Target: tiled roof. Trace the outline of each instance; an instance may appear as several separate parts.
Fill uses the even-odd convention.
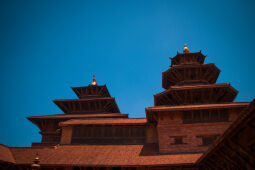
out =
[[[117,117],[128,117],[128,114],[112,113],[105,113],[103,114],[64,114],[50,115],[34,116],[28,117],[28,119],[64,119],[81,118],[100,118]]]
[[[203,85],[205,84],[201,85],[192,85],[178,86],[180,85],[176,86],[172,86],[167,90],[160,93],[155,94],[154,96],[157,96],[167,93],[172,90],[184,90],[197,89],[201,90],[200,89],[214,88],[223,87],[227,87],[231,88],[231,89],[234,93],[238,93],[238,91],[233,88],[229,83],[220,83],[218,84],[209,84]]]
[[[116,98],[112,97],[97,97],[99,98],[94,98],[80,99],[56,99],[52,101],[55,102],[67,102],[74,101],[72,102],[81,101],[87,101],[102,100],[113,100]]]
[[[15,161],[12,154],[10,150],[7,146],[0,144],[0,162],[15,163]]]
[[[149,107],[145,109],[148,111],[165,111],[183,110],[194,110],[199,109],[197,110],[206,109],[221,108],[225,108],[242,107],[247,107],[249,104],[249,102],[235,102],[231,103],[215,104],[211,104],[195,105],[190,105],[174,106],[161,106]]]
[[[63,122],[60,122],[60,126],[77,125],[91,125],[96,124],[107,125],[105,124],[112,125],[129,125],[127,124],[143,125],[147,123],[147,119],[145,118],[115,118],[113,119],[109,118],[107,119],[74,119]]]
[[[97,98],[91,98],[73,99],[57,99],[52,101],[65,113],[70,114],[77,114],[88,113],[92,111],[103,113],[103,112],[120,113],[120,111],[114,97],[101,97]],[[83,104],[85,103],[89,104],[102,103],[97,106],[100,109],[98,110],[94,108],[94,109],[89,108],[91,109],[89,110],[81,108],[81,104]],[[78,110],[73,109],[75,108],[78,108]]]
[[[57,146],[54,148],[10,148],[16,160],[16,164],[31,164],[37,152],[39,154],[40,164],[43,165],[54,165],[65,166],[69,165],[98,166],[151,166],[168,165],[193,164],[202,154],[187,154],[165,155],[158,155],[156,149],[156,145],[90,145],[84,145],[80,146],[74,145],[64,145],[62,146]]]

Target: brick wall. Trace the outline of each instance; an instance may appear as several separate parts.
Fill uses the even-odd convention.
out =
[[[202,152],[204,151],[209,147],[204,144],[209,142],[205,138],[215,138],[220,135],[224,133],[224,132],[236,118],[242,109],[240,108],[233,108],[228,110],[229,116],[227,122],[200,123],[184,124],[182,117],[182,111],[170,111],[161,112],[157,115],[158,117],[157,133],[158,137],[159,151],[161,153],[183,153]]]
[[[223,122],[219,123],[211,123],[191,124],[169,125],[158,125],[157,130],[158,130],[159,142],[159,152],[162,153],[182,153],[197,152],[201,152],[205,151],[208,147],[209,146],[203,146],[203,144],[201,136],[211,136],[220,135],[228,128],[231,123],[229,122]],[[175,137],[177,138],[182,136],[183,144],[175,144]]]

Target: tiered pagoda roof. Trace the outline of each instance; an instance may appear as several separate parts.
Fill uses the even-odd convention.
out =
[[[33,146],[42,145],[55,145],[60,142],[61,134],[61,126],[58,124],[70,121],[73,122],[72,125],[76,125],[73,123],[81,120],[94,121],[92,122],[108,119],[127,119],[129,114],[122,114],[119,109],[116,103],[115,98],[111,96],[106,86],[107,85],[101,85],[103,86],[98,85],[94,74],[92,83],[87,86],[79,87],[72,87],[72,89],[78,97],[78,99],[58,99],[52,101],[65,113],[63,114],[52,115],[34,116],[28,117],[29,120],[39,127],[41,131],[40,134],[42,134],[42,143],[33,143]]]
[[[213,63],[204,64],[205,56],[201,52],[191,53],[185,44],[183,53],[177,52],[176,56],[171,59],[171,68],[162,73],[162,86],[166,91],[154,95],[154,107],[146,108],[146,118],[128,118],[128,114],[121,114],[114,97],[111,97],[106,85],[98,86],[94,75],[92,83],[84,87],[71,87],[79,99],[59,99],[53,101],[65,114],[33,116],[27,118],[41,129],[42,143],[33,143],[31,147],[10,147],[0,144],[0,169],[26,169],[43,167],[42,169],[98,169],[107,170],[136,169],[146,169],[150,170],[167,169],[225,169],[253,169],[255,161],[254,154],[255,142],[254,138],[255,134],[255,99],[252,103],[244,102],[233,102],[238,92],[229,84],[224,83],[216,84],[220,71]],[[208,142],[209,137],[221,136],[206,152],[208,145],[204,146],[204,141]],[[237,119],[231,126],[232,118],[239,114]]]
[[[72,87],[73,90],[79,98],[80,99],[62,99],[54,100],[54,103],[66,114],[79,114],[100,113],[120,113],[120,111],[115,101],[115,98],[111,97],[106,86],[107,85],[102,86],[98,86],[94,74],[92,84],[88,86],[84,87]]]
[[[182,54],[178,52],[176,56],[172,58],[170,58],[171,60],[171,68],[166,71],[162,73],[162,87],[166,89],[167,89],[172,86],[179,85],[186,85],[193,84],[191,85],[200,84],[211,84],[215,83],[219,75],[220,71],[213,63],[205,64],[204,63],[205,57],[201,52],[190,53],[190,52],[185,44],[184,50]]]
[[[204,63],[206,56],[201,53],[201,51],[193,53],[191,53],[185,44],[184,48],[183,53],[177,52],[177,55],[171,59],[171,67],[166,71],[162,73],[162,87],[166,89],[166,90],[158,94],[154,95],[154,106],[161,106],[165,108],[171,109],[171,107],[176,108],[176,106],[188,105],[188,108],[192,109],[192,105],[199,105],[200,109],[205,104],[209,106],[212,104],[219,104],[224,103],[228,105],[225,105],[231,107],[233,106],[226,103],[232,103],[236,96],[238,91],[232,87],[229,83],[224,83],[216,84],[217,79],[219,75],[220,71],[213,63],[205,64]],[[148,111],[158,109],[161,107],[150,107],[145,109]],[[151,116],[147,114],[148,118]]]

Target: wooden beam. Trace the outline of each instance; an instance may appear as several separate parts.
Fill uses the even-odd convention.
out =
[[[173,73],[174,73],[177,79],[177,81],[179,81],[183,79],[183,75],[179,73],[180,72],[175,69],[173,69]]]
[[[176,102],[172,100],[169,96],[170,95],[171,97],[171,94],[167,94],[169,95],[164,95],[164,97],[167,101],[169,105],[174,104],[176,104]]]
[[[183,101],[178,94],[176,90],[173,90],[172,93],[174,95],[177,100],[176,99],[177,103],[178,104],[182,104],[183,102]]]
[[[241,168],[238,163],[237,163],[227,154],[222,151],[223,150],[225,149],[220,148],[222,149],[218,149],[217,151],[221,157],[225,158],[226,160],[230,162],[230,164],[234,165],[236,167]]]
[[[174,71],[170,72],[170,77],[169,75],[170,79],[172,79],[177,82],[180,80],[176,77],[176,76],[174,72],[172,72]]]
[[[248,151],[244,148],[242,148],[244,147],[240,145],[233,141],[229,140],[228,142],[233,145],[233,147],[239,151],[241,153],[247,157],[251,158],[255,163],[255,158],[254,154],[249,151]]]
[[[227,140],[225,147],[228,148],[229,151],[233,153],[232,154],[238,157],[239,159],[243,164],[244,165],[248,165],[251,169],[253,165],[249,164],[251,163],[246,160],[247,159],[242,158],[244,157],[240,155],[240,152],[238,152],[238,148],[235,148],[235,144],[234,146],[230,140]]]

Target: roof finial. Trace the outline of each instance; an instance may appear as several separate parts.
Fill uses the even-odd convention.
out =
[[[189,49],[187,48],[187,44],[185,44],[184,47],[183,54],[190,53]]]
[[[30,166],[34,169],[39,169],[40,167],[39,161],[40,163],[39,159],[39,155],[37,152],[36,155],[34,159],[33,164]]]
[[[95,75],[94,73],[93,78],[92,85],[95,86],[97,85],[96,78],[95,79]]]

